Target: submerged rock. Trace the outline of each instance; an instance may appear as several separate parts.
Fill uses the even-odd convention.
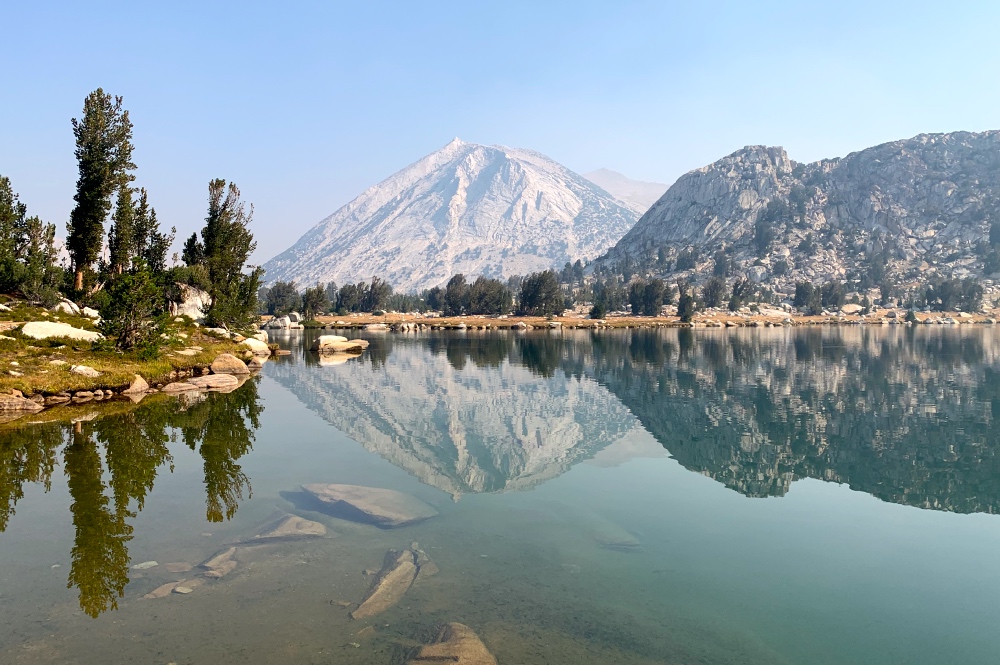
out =
[[[350,353],[359,354],[370,344],[365,340],[356,339],[350,340],[344,337],[336,335],[321,335],[314,340],[310,348],[311,351],[323,354],[329,354]]]
[[[231,547],[214,555],[198,566],[206,570],[204,576],[210,578],[218,579],[226,575],[234,570],[237,564],[234,558],[237,548]]]
[[[386,555],[383,567],[373,582],[369,592],[358,608],[351,613],[352,619],[361,619],[377,615],[399,602],[415,581],[418,571],[414,554],[410,549],[401,553],[391,550]]]
[[[474,631],[464,624],[454,622],[443,625],[440,630],[434,643],[421,647],[415,656],[408,661],[408,665],[426,665],[443,662],[454,663],[461,665],[497,665],[497,661]]]
[[[393,528],[416,523],[439,514],[434,508],[417,498],[405,493],[387,489],[343,484],[311,484],[301,487],[304,491],[338,513],[363,519],[385,528]]]
[[[326,536],[327,530],[325,526],[317,522],[305,519],[295,515],[286,515],[247,542],[261,541],[286,540]]]

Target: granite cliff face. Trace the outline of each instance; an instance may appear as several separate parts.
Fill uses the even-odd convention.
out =
[[[644,215],[600,262],[608,266],[628,260],[640,265],[667,264],[666,273],[678,272],[670,260],[684,250],[698,250],[698,272],[711,271],[713,253],[726,248],[738,271],[779,286],[803,280],[821,281],[870,274],[876,282],[884,271],[898,282],[925,280],[934,275],[957,277],[984,275],[983,246],[988,239],[991,221],[1000,221],[1000,130],[978,133],[926,134],[869,148],[840,158],[806,164],[794,162],[781,147],[748,146],[708,166],[684,174]]]
[[[398,354],[373,345],[364,359],[335,367],[305,367],[282,363],[267,366],[267,373],[323,418],[366,448],[423,481],[458,498],[461,494],[525,490],[557,476],[628,434],[638,424],[623,406],[596,383],[576,380],[554,371],[510,335],[474,350],[460,338],[430,340],[426,343],[396,341],[391,344],[407,348]]]
[[[541,154],[529,150],[473,144],[457,139],[371,188],[321,222],[287,250],[264,264],[267,282],[294,280],[300,285],[334,281],[340,284],[381,276],[399,290],[417,290],[443,284],[456,272],[500,278],[563,266],[567,261],[590,260],[607,250],[634,224],[640,214],[596,185]]]

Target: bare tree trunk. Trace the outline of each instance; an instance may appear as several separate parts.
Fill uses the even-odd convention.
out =
[[[83,286],[83,272],[81,269],[77,269],[75,273],[74,289],[78,291],[82,290]]]

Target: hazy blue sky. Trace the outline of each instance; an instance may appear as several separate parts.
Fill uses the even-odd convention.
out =
[[[927,132],[1000,128],[1000,2],[589,2],[459,2],[187,3],[53,3],[36,0],[5,5],[0,43],[0,174],[9,176],[31,211],[59,224],[61,234],[70,210],[76,176],[70,118],[79,115],[85,95],[98,86],[123,97],[134,121],[138,183],[147,187],[162,222],[186,236],[202,224],[208,179],[222,177],[236,181],[256,209],[257,260],[265,260],[287,248],[308,228],[371,185],[458,136],[469,141],[533,148],[580,172],[606,166],[634,178],[666,182],[750,143],[783,145],[800,162],[844,154],[877,143]]]

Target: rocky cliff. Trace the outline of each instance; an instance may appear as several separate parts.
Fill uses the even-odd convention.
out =
[[[609,266],[630,262],[669,274],[690,270],[673,262],[683,250],[695,254],[696,273],[710,272],[715,252],[725,248],[738,271],[762,281],[787,286],[797,280],[821,281],[866,276],[876,284],[887,276],[897,283],[925,280],[934,275],[954,277],[974,276],[1000,269],[998,265],[983,268],[991,222],[1000,220],[1000,130],[981,133],[926,134],[873,147],[839,158],[805,164],[792,161],[781,147],[748,146],[708,166],[681,176],[599,263]]]
[[[567,261],[590,260],[607,250],[634,224],[640,214],[588,180],[539,153],[527,150],[467,143],[457,139],[373,187],[319,223],[290,248],[264,264],[267,281],[294,280],[300,285],[334,281],[340,284],[381,277],[400,290],[423,289],[443,284],[456,272],[502,278],[550,268],[561,268]]]

